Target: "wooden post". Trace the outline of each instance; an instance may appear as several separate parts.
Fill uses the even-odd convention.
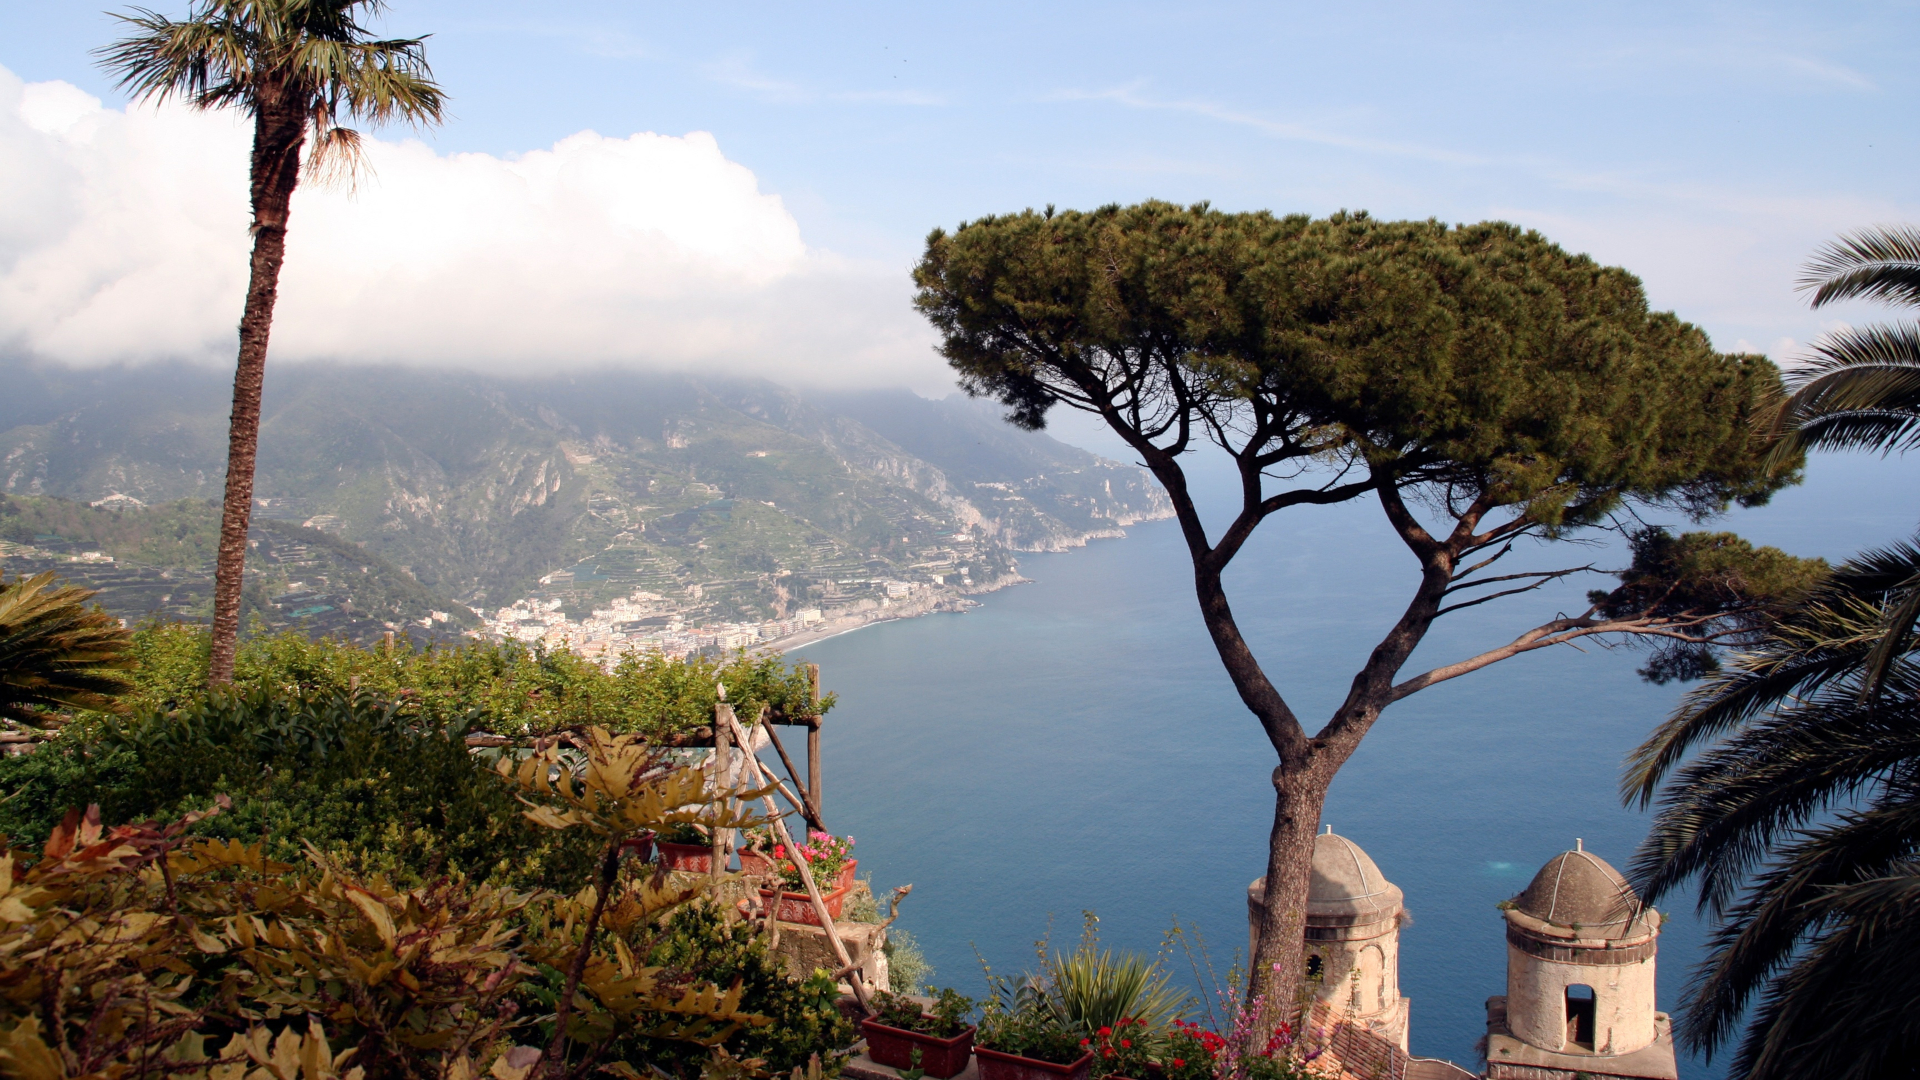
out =
[[[864,983],[864,962],[856,966],[838,934],[834,921],[827,908],[820,890],[805,859],[796,858],[794,862],[818,919],[841,969],[851,972],[849,982],[860,1009],[865,1015],[873,1015]],[[786,846],[797,849],[770,793],[762,798],[770,823],[778,838]],[[745,763],[770,785],[776,787],[791,800],[792,795],[757,755],[749,755]],[[743,745],[747,743],[746,737],[729,707],[718,719],[730,725]],[[774,914],[777,922],[778,903],[776,899]]]
[[[714,753],[712,781],[716,794],[731,787],[729,744],[732,731],[727,722],[733,719],[731,706],[725,702],[723,687],[720,692],[721,699],[716,705],[716,722],[714,726]],[[710,830],[711,850],[710,877],[717,880],[722,873],[726,855],[726,831],[716,825]],[[720,799],[717,807],[724,811],[731,803],[731,799]]]
[[[811,827],[821,831],[825,831],[821,818],[810,791],[799,779],[799,773],[791,760],[775,730],[775,726],[767,722],[765,712],[761,719],[765,731],[799,791],[802,801],[796,806],[807,819]]]
[[[820,669],[818,664],[808,664],[811,699],[815,714],[809,718],[807,740],[808,771],[807,792],[816,824],[824,831],[824,825],[819,824],[824,815],[820,734],[820,717],[818,713],[820,698]]]

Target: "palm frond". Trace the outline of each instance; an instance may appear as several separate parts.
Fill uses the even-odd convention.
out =
[[[1920,865],[1906,859],[1877,876],[1832,889],[1817,906],[1828,918],[1829,929],[1817,937],[1763,999],[1733,1064],[1733,1074],[1752,1080],[1781,1080],[1814,1076],[1844,1080],[1866,1080],[1910,1076],[1920,1049],[1920,987],[1920,922],[1912,916],[1920,901]]]
[[[1800,949],[1840,915],[1834,904],[1838,889],[1891,872],[1913,852],[1915,836],[1920,836],[1920,805],[1904,800],[1841,816],[1836,823],[1796,835],[1765,874],[1760,875],[1710,939],[1708,959],[1695,972],[1684,997],[1680,1041],[1689,1049],[1710,1055],[1731,1040],[1747,1007],[1775,977],[1794,963]]]
[[[398,120],[422,124],[438,123],[444,118],[445,98],[425,59],[424,38],[373,39],[355,19],[357,10],[375,14],[384,6],[372,0],[201,0],[184,20],[173,20],[142,7],[115,16],[135,31],[128,37],[95,51],[101,65],[120,75],[120,85],[135,97],[164,100],[178,93],[199,107],[237,106],[252,114],[262,107],[262,94],[304,100],[318,136],[348,118],[376,124]]]
[[[1859,553],[1838,568],[1806,599],[1778,619],[1767,640],[1729,658],[1725,666],[1687,694],[1678,709],[1629,755],[1622,777],[1621,796],[1629,805],[1648,806],[1671,771],[1695,748],[1799,697],[1815,693],[1834,680],[1858,674],[1883,645],[1889,626],[1899,622],[1905,583],[1920,574],[1920,540],[1907,540]],[[1874,669],[1883,673],[1892,665],[1891,655]],[[1911,637],[1895,654],[1911,651]]]
[[[130,687],[113,671],[133,666],[127,651],[132,636],[117,620],[84,604],[94,593],[74,586],[55,586],[51,570],[30,578],[0,579],[0,718],[28,724],[46,724],[51,718],[43,709],[116,710],[113,698]]]
[[[1914,672],[1909,668],[1894,673],[1889,685],[1909,692],[1895,701],[1862,701],[1852,686],[1843,684],[1734,735],[1682,769],[1671,784],[1646,838],[1630,865],[1636,891],[1650,903],[1686,881],[1698,877],[1701,907],[1723,914],[1745,875],[1767,858],[1775,841],[1812,821],[1828,807],[1862,794],[1903,761],[1920,759],[1920,708],[1913,703]]]
[[[1816,308],[1842,299],[1865,298],[1903,304],[1920,304],[1920,230],[1910,226],[1878,226],[1848,234],[1820,249],[1801,277],[1800,288],[1813,292],[1811,303]]]
[[[1629,755],[1622,779],[1622,800],[1644,807],[1652,802],[1662,782],[1698,746],[1736,730],[1790,700],[1818,692],[1831,683],[1854,675],[1876,641],[1873,630],[1878,618],[1878,610],[1857,602],[1805,605],[1796,613],[1800,623],[1789,633],[1786,625],[1777,625],[1770,640],[1746,652],[1734,654],[1725,666],[1683,697],[1681,706]]]

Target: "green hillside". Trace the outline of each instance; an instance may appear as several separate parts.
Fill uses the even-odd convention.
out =
[[[219,529],[219,508],[214,502],[190,499],[148,507],[124,497],[97,507],[49,496],[0,496],[0,569],[17,576],[53,570],[67,580],[99,590],[96,602],[130,622],[152,617],[203,620],[211,617],[214,561]],[[250,533],[247,574],[243,587],[243,620],[249,627],[294,628],[364,640],[401,628],[423,638],[450,637],[479,623],[468,609],[425,588],[403,570],[348,540],[290,522],[258,521]]]
[[[380,580],[414,581],[428,594],[488,608],[534,594],[561,599],[571,613],[636,589],[697,600],[689,619],[783,618],[791,608],[896,580],[932,580],[949,574],[988,583],[1010,572],[1018,550],[1056,550],[1166,511],[1165,500],[1146,473],[1001,424],[991,407],[962,400],[930,402],[905,393],[811,398],[762,381],[723,382],[615,372],[519,380],[450,372],[301,365],[275,369],[269,380],[261,436],[256,516],[262,530],[305,527],[348,542],[398,571]],[[226,387],[220,374],[183,367],[81,372],[0,365],[21,392],[0,405],[0,491],[86,502],[139,500],[152,523],[138,555],[101,519],[63,508],[109,554],[155,567],[191,564],[190,541],[159,526],[180,502],[217,497],[224,466]],[[392,591],[377,602],[384,612],[423,606]],[[179,547],[175,563],[162,562],[168,542]]]

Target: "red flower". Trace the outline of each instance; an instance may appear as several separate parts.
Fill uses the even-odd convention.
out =
[[[1090,1039],[1084,1038],[1079,1041],[1079,1045],[1083,1047],[1090,1045]]]
[[[1107,1047],[1104,1051],[1104,1056],[1110,1058],[1115,1056],[1115,1052],[1111,1047]]]
[[[1186,1063],[1184,1059],[1175,1057],[1172,1061],[1173,1065],[1177,1068],[1181,1068],[1184,1067]]]
[[[1103,1037],[1109,1037],[1112,1033],[1112,1028],[1109,1026],[1104,1026],[1098,1030],[1098,1034]]]
[[[1131,1041],[1123,1038],[1121,1041],[1121,1046],[1124,1048],[1131,1048]]]

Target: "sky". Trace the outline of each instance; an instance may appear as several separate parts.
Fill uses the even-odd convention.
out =
[[[1229,209],[1517,222],[1643,278],[1652,303],[1704,327],[1722,350],[1761,351],[1789,364],[1826,329],[1877,317],[1869,307],[1808,310],[1794,278],[1818,244],[1861,225],[1920,220],[1916,3],[1694,4],[656,4],[397,1],[377,25],[386,33],[431,33],[427,56],[452,99],[450,122],[435,130],[382,129],[357,191],[302,189],[295,206],[273,356],[454,365],[516,372],[611,364],[758,374],[793,384],[903,386],[937,396],[953,386],[926,324],[911,310],[910,270],[928,231],[994,212],[1166,199]],[[244,283],[247,127],[236,118],[129,104],[88,54],[121,30],[90,3],[0,5],[0,350],[78,365],[179,358],[230,364]]]

